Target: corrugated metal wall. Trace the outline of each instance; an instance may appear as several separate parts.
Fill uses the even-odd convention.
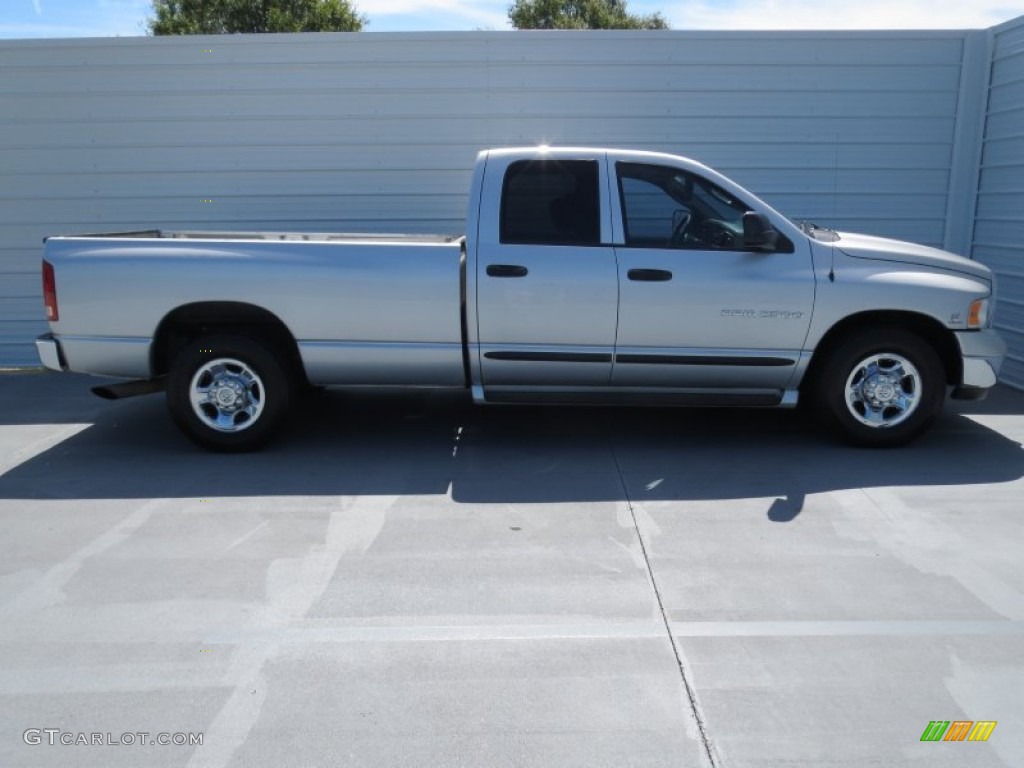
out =
[[[252,36],[0,42],[0,307],[0,364],[35,362],[30,340],[42,327],[38,280],[39,241],[46,234],[157,227],[166,228],[461,232],[472,161],[479,148],[515,144],[589,144],[662,150],[692,156],[731,175],[795,218],[966,250],[952,235],[947,209],[959,215],[950,192],[963,120],[957,120],[965,89],[978,88],[964,64],[982,32],[764,33],[464,33]]]
[[[1003,381],[1024,388],[1024,20],[1019,19],[993,30],[991,75],[973,244],[973,257],[995,269],[999,282],[999,306],[994,321],[1009,345],[1009,355],[1002,373]]]

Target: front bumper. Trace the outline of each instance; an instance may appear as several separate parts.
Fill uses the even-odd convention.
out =
[[[54,336],[48,333],[37,338],[35,342],[38,355],[42,364],[47,368],[52,370],[61,372],[68,370],[60,344]]]
[[[977,399],[979,390],[986,390],[997,384],[998,374],[1006,354],[1006,343],[992,328],[978,331],[963,331],[955,333],[960,348],[963,372],[961,382],[952,395],[963,399]]]

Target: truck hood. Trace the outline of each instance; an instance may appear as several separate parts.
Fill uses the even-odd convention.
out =
[[[853,233],[840,232],[835,246],[848,256],[913,264],[958,272],[991,282],[992,274],[989,268],[977,262],[955,254],[930,247],[902,241]]]

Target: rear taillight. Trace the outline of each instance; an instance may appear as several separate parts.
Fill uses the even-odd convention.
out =
[[[54,270],[52,265],[43,259],[42,264],[43,294],[46,315],[47,321],[55,321],[59,320],[59,315],[56,291]]]

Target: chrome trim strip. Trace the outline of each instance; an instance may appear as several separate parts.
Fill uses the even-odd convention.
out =
[[[484,357],[491,360],[506,361],[535,362],[568,362],[591,363],[610,363],[612,359],[612,354],[595,353],[550,352],[532,351],[515,352],[511,351],[493,351],[485,353]]]
[[[615,363],[634,364],[721,366],[767,367],[779,367],[795,365],[796,361],[792,359],[772,357],[744,356],[684,355],[656,354],[616,354]]]

